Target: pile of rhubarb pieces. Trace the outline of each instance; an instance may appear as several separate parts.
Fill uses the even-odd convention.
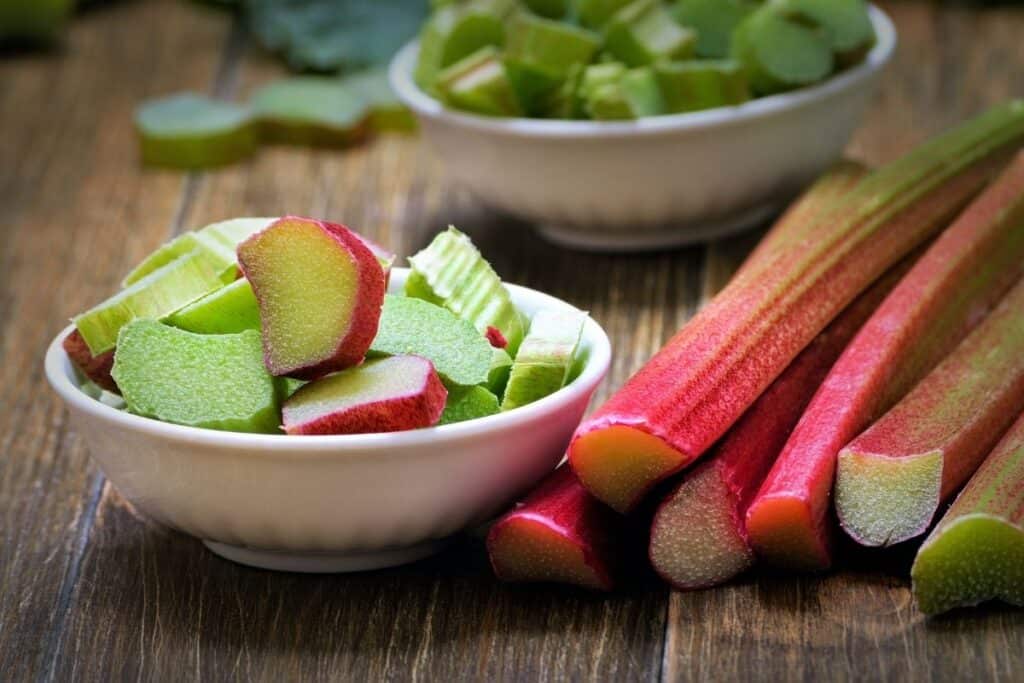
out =
[[[411,259],[403,293],[387,293],[394,255],[342,225],[288,215],[281,219],[249,218],[220,222],[180,236],[151,254],[124,279],[122,291],[74,319],[74,328],[64,340],[65,352],[89,380],[84,386],[98,399],[138,415],[186,426],[231,431],[301,435],[393,432],[477,419],[532,403],[562,388],[573,376],[586,313],[571,310],[540,310],[529,319],[516,307],[509,292],[467,236],[450,227]]]
[[[637,521],[649,527],[648,556],[656,572],[675,587],[693,589],[724,583],[759,562],[794,571],[823,571],[833,564],[836,534],[844,533],[859,545],[881,547],[923,540],[911,570],[916,604],[928,615],[994,598],[1024,606],[1024,178],[1024,100],[996,107],[874,171],[844,162],[818,181],[781,217],[728,285],[576,431],[564,465],[489,531],[488,548],[495,571],[502,579],[562,581],[607,591],[619,577]]]

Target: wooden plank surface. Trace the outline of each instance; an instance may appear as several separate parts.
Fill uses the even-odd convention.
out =
[[[468,536],[434,560],[399,569],[350,576],[308,577],[251,570],[217,559],[193,540],[139,518],[91,464],[42,378],[42,348],[68,317],[111,291],[126,268],[173,232],[234,215],[309,214],[346,222],[407,256],[450,221],[471,233],[505,278],[550,292],[590,311],[610,334],[616,351],[612,372],[598,399],[617,386],[723,284],[756,240],[754,233],[708,246],[653,255],[616,256],[583,254],[549,246],[522,224],[493,214],[444,183],[435,155],[415,138],[392,136],[342,154],[268,148],[250,162],[200,176],[138,170],[130,127],[131,108],[143,97],[184,88],[242,94],[280,73],[277,64],[248,45],[223,15],[179,1],[116,3],[77,20],[64,55],[0,60],[0,212],[5,232],[0,254],[0,372],[6,389],[0,407],[0,534],[0,680],[219,680],[512,680],[853,679],[857,680],[1012,679],[1024,672],[1024,613],[995,607],[925,623],[912,607],[905,578],[907,553],[869,556],[826,578],[753,575],[721,590],[675,593],[644,577],[609,598],[551,587],[507,587],[492,580],[478,537]],[[1003,8],[982,12],[924,2],[887,4],[902,36],[897,59],[850,153],[876,164],[890,159],[930,133],[1024,89],[1024,9]]]

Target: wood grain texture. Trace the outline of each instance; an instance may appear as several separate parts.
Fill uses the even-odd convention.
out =
[[[0,61],[0,230],[0,385],[0,535],[0,679],[14,681],[47,675],[56,655],[57,634],[63,629],[72,585],[77,580],[78,562],[94,514],[101,478],[65,421],[65,413],[43,378],[42,353],[71,315],[110,295],[126,270],[166,237],[181,200],[184,179],[180,174],[138,173],[135,144],[130,122],[138,99],[181,87],[205,88],[211,80],[209,53],[219,53],[226,37],[224,22],[206,19],[174,2],[123,5],[115,10],[93,11],[76,22],[60,53]]]
[[[348,576],[287,575],[249,569],[218,559],[191,539],[140,518],[91,465],[41,376],[40,351],[67,317],[108,294],[127,267],[174,231],[237,215],[308,214],[346,223],[408,256],[450,222],[469,232],[506,279],[550,292],[588,310],[607,329],[617,353],[597,401],[619,385],[725,283],[752,247],[759,231],[708,246],[652,255],[591,255],[551,247],[520,222],[496,215],[445,183],[436,153],[413,137],[389,136],[342,153],[274,147],[243,164],[196,176],[139,170],[129,129],[132,108],[142,97],[188,87],[240,96],[281,73],[277,63],[248,45],[223,14],[175,0],[115,3],[78,19],[64,54],[0,62],[0,215],[4,233],[0,261],[0,443],[0,680],[580,680],[607,681],[659,680],[1014,680],[1024,669],[1024,612],[992,607],[925,622],[911,604],[906,578],[910,551],[849,555],[842,571],[828,576],[796,578],[753,574],[726,588],[696,593],[671,592],[644,575],[611,597],[549,587],[502,586],[491,577],[478,535],[467,535],[439,557],[409,567]],[[930,134],[1024,88],[1024,10],[1009,7],[980,11],[916,1],[886,4],[902,35],[898,57],[849,153],[875,164],[889,160]]]

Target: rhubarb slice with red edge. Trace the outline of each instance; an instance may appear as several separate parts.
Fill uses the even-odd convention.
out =
[[[996,108],[925,144],[907,156],[870,174],[815,221],[813,239],[795,240],[792,248],[769,252],[761,261],[745,265],[740,275],[578,429],[569,450],[570,463],[582,482],[594,495],[619,511],[632,510],[654,485],[686,467],[710,448],[819,332],[868,285],[915,248],[936,234],[1006,162],[1009,154],[1024,138],[1024,102],[1013,102]]]
[[[747,532],[760,557],[777,566],[807,570],[826,569],[831,563],[831,496],[838,451],[898,401],[970,332],[1024,272],[1024,157],[1018,156],[1002,176],[971,204],[939,238],[864,327],[833,368],[788,441],[747,513]]]

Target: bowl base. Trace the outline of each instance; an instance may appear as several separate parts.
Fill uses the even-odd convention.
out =
[[[203,544],[216,555],[240,564],[268,570],[307,573],[342,573],[363,571],[390,567],[411,563],[437,553],[448,544],[447,538],[412,545],[365,552],[308,552],[263,550],[227,544],[204,539]]]
[[[641,252],[689,246],[731,236],[752,228],[764,222],[780,210],[784,203],[771,203],[758,206],[720,220],[691,225],[669,226],[648,232],[638,230],[619,232],[600,230],[586,230],[574,225],[538,224],[535,228],[544,238],[561,246],[582,250],[601,252]]]

